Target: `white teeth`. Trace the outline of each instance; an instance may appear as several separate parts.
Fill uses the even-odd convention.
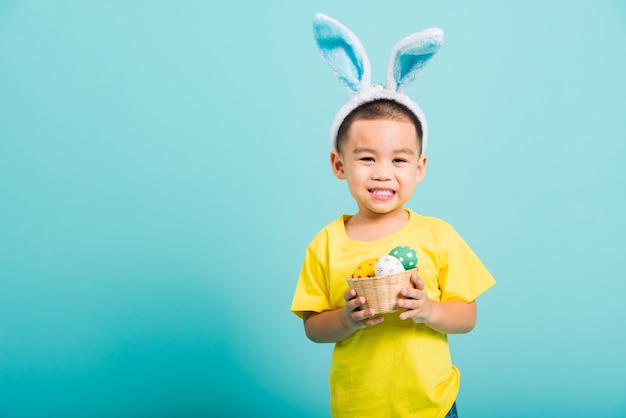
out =
[[[394,193],[390,190],[381,190],[376,189],[372,190],[373,195],[374,194],[384,196],[389,196],[393,194]]]

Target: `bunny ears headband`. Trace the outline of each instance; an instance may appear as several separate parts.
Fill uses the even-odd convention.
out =
[[[337,133],[344,119],[354,110],[365,103],[381,100],[392,100],[405,106],[415,115],[422,125],[422,155],[426,149],[428,132],[425,116],[419,106],[403,93],[404,89],[420,74],[422,69],[440,48],[443,42],[443,31],[435,27],[410,35],[399,42],[392,51],[387,70],[387,79],[385,87],[371,84],[371,69],[369,60],[360,41],[350,30],[334,19],[322,14],[316,14],[313,22],[314,36],[324,58],[335,74],[345,85],[351,95],[350,99],[338,112],[333,123],[330,136],[331,147],[334,151],[337,146]]]

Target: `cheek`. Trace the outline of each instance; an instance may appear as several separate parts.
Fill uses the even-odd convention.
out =
[[[351,166],[347,168],[346,173],[347,173],[349,178],[353,179],[355,181],[361,181],[368,178],[370,170],[366,167],[357,165],[353,166]]]
[[[402,181],[406,183],[415,183],[419,177],[419,172],[416,167],[412,167],[403,171],[401,175]]]

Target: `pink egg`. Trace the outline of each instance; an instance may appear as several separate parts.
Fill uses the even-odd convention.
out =
[[[385,276],[401,272],[405,270],[402,264],[399,259],[391,255],[386,255],[379,258],[376,264],[375,269],[375,276]]]

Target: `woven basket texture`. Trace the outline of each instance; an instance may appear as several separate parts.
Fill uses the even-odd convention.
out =
[[[394,312],[401,309],[397,303],[402,288],[412,288],[413,286],[410,280],[412,274],[417,272],[416,268],[392,275],[377,277],[371,277],[355,279],[350,276],[346,278],[348,284],[351,288],[356,290],[358,296],[364,296],[366,300],[365,304],[360,309],[366,309],[370,307],[374,308],[376,312],[380,314]]]

